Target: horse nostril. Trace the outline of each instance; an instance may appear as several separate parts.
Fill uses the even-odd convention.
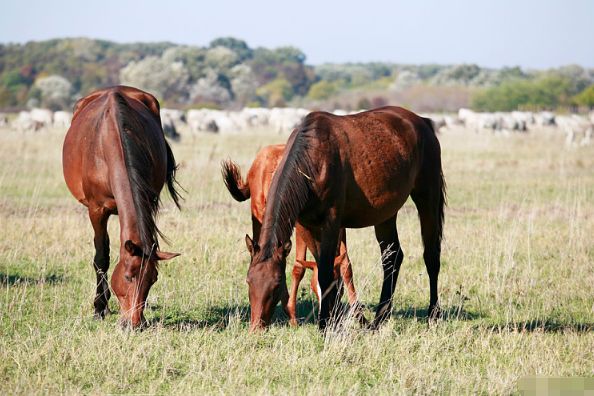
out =
[[[133,278],[132,276],[128,275],[124,275],[125,280],[130,283],[132,282]]]

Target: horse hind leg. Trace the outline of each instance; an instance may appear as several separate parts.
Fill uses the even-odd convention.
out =
[[[368,324],[367,320],[363,312],[363,307],[358,300],[356,290],[354,285],[352,268],[350,260],[347,254],[341,264],[340,270],[343,284],[346,289],[350,308],[351,315],[358,321],[361,326],[367,326]]]
[[[110,259],[109,254],[109,237],[107,231],[107,223],[110,214],[103,208],[89,208],[89,215],[94,231],[94,238],[95,254],[93,263],[96,274],[97,287],[94,302],[94,314],[97,319],[102,319],[109,313],[108,302],[111,295],[107,278],[107,273],[109,266]]]
[[[303,278],[306,270],[302,263],[304,263],[306,259],[306,246],[300,233],[300,225],[297,226],[295,241],[296,239],[296,247],[295,251],[296,259],[292,272],[292,282],[286,311],[289,317],[290,323],[293,327],[298,324],[296,314],[297,297],[299,285]]]
[[[424,252],[423,256],[429,278],[430,286],[430,301],[428,311],[429,320],[438,319],[441,314],[438,298],[438,280],[440,269],[441,237],[442,231],[442,215],[440,214],[443,209],[443,204],[439,201],[444,198],[437,193],[418,193],[413,192],[411,196],[416,206],[418,211],[424,248]]]
[[[339,264],[340,266],[340,275],[342,279],[342,285],[346,288],[351,314],[360,324],[362,326],[366,326],[368,323],[364,315],[362,306],[358,301],[356,290],[354,284],[351,261],[348,255],[346,243],[346,233],[344,229],[343,231],[338,254],[341,259]]]
[[[375,226],[375,230],[376,238],[380,246],[384,278],[379,303],[376,312],[376,316],[372,326],[373,328],[377,328],[391,315],[393,294],[395,289],[400,268],[404,257],[398,237],[396,225],[396,215],[383,223]]]

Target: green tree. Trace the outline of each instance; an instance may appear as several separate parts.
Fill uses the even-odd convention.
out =
[[[314,84],[310,88],[307,97],[312,100],[325,100],[333,96],[337,91],[336,84],[326,81],[322,80]]]
[[[510,111],[522,108],[549,109],[553,109],[570,104],[572,88],[572,81],[567,77],[552,73],[554,74],[546,74],[534,80],[524,80],[518,79],[507,81],[498,86],[490,88],[480,91],[472,97],[471,105],[474,109],[484,111]]]
[[[270,106],[277,106],[281,107],[286,105],[286,102],[290,100],[293,96],[293,92],[292,87],[288,80],[282,77],[279,77],[265,85],[258,88],[256,92],[258,96],[264,99],[266,103]]]
[[[580,93],[574,97],[574,102],[578,104],[578,105],[587,106],[591,108],[594,107],[594,84],[592,84]]]
[[[214,40],[210,42],[209,46],[210,48],[223,47],[227,48],[233,51],[238,56],[240,63],[248,59],[251,59],[253,55],[253,50],[249,47],[245,41],[232,37],[222,37]]]

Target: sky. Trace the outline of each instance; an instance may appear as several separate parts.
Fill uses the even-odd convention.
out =
[[[68,37],[100,38],[120,42],[143,42],[166,41],[177,43],[204,46],[217,37],[232,36],[245,40],[250,47],[274,47],[292,45],[304,51],[309,64],[382,61],[414,64],[433,63],[446,64],[473,63],[488,67],[517,66],[540,69],[572,64],[594,67],[594,0],[508,0],[488,1],[472,0],[348,1],[301,0],[293,1],[241,1],[219,0],[200,1],[162,0],[129,1],[3,0],[0,9],[0,42],[5,43]]]

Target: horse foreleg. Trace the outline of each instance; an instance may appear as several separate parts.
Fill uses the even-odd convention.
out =
[[[109,311],[108,306],[108,302],[111,295],[107,278],[107,274],[110,260],[109,253],[109,237],[107,231],[107,224],[110,213],[102,207],[96,208],[89,208],[89,217],[93,227],[94,233],[94,238],[95,254],[93,263],[96,275],[97,288],[94,303],[95,318],[102,319]]]
[[[319,245],[319,254],[316,258],[318,271],[318,293],[320,296],[320,307],[319,326],[320,330],[325,330],[327,326],[331,324],[331,321],[336,314],[335,310],[338,294],[338,283],[334,278],[334,262],[338,237],[338,227],[333,227],[323,231],[321,241]]]
[[[380,299],[376,312],[376,316],[373,325],[375,329],[390,316],[392,307],[392,300],[401,264],[404,257],[397,234],[396,223],[396,215],[383,223],[375,226],[375,230],[376,238],[380,246],[384,277]]]

